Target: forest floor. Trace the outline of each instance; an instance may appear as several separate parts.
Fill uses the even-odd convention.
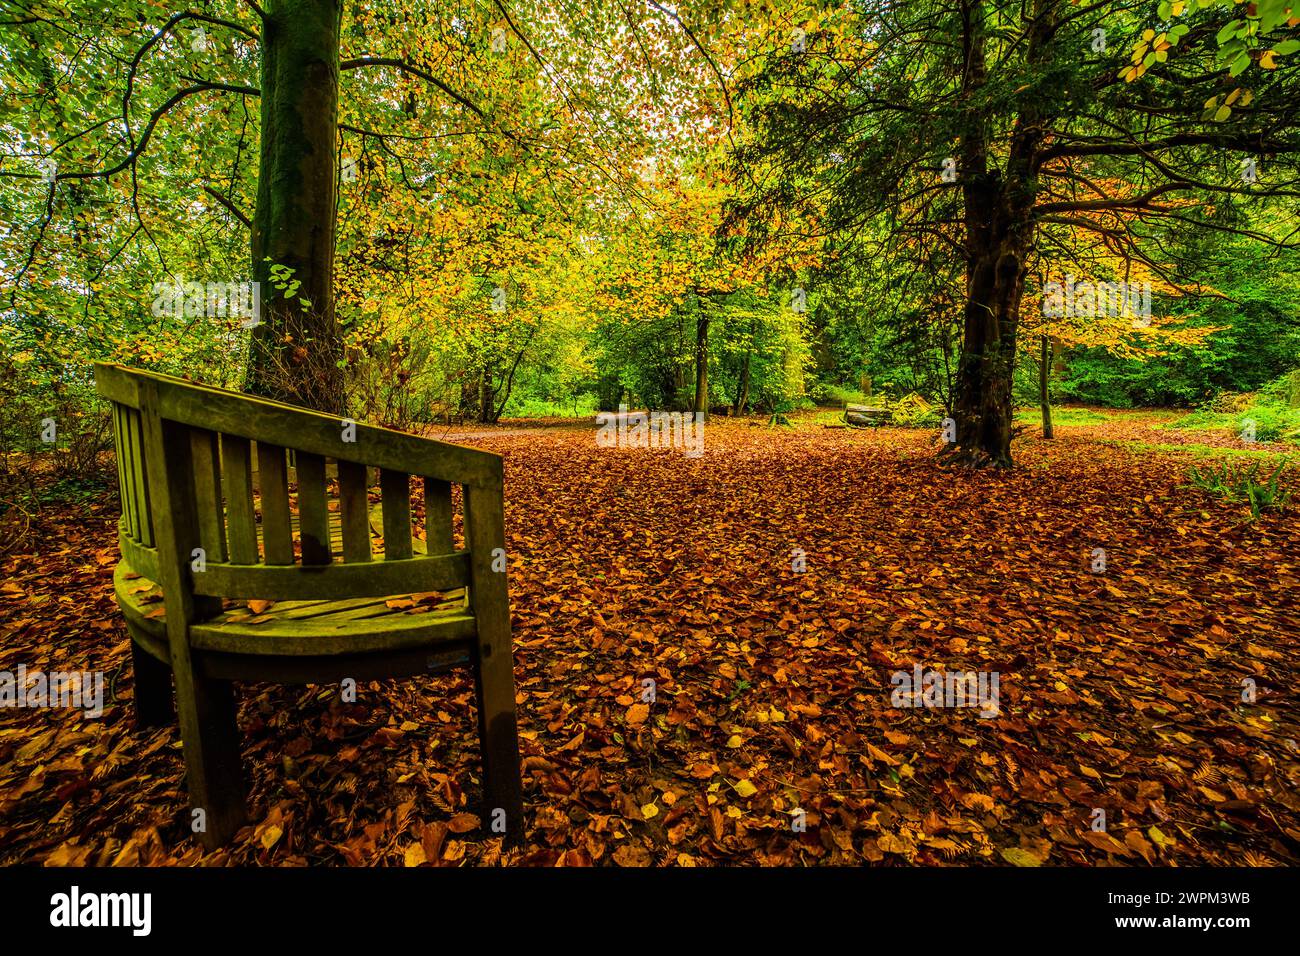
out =
[[[1216,434],[1167,431],[1168,415],[1060,415],[1057,440],[1045,443],[1031,424],[1014,445],[1017,467],[1008,473],[958,471],[938,463],[933,431],[823,429],[816,413],[797,417],[792,429],[724,419],[709,423],[702,457],[666,450],[597,448],[590,427],[432,429],[505,456],[507,532],[527,821],[527,845],[504,851],[477,818],[479,772],[470,674],[363,684],[358,703],[343,704],[337,687],[239,686],[253,823],[228,848],[205,855],[190,835],[178,731],[135,729],[128,638],[112,597],[117,497],[108,488],[79,502],[47,504],[21,549],[0,559],[0,667],[105,671],[108,706],[99,720],[72,710],[7,709],[0,725],[0,861],[69,864],[715,865],[719,864],[1294,865],[1300,862],[1300,720],[1294,696],[1300,674],[1300,526],[1293,511],[1260,518],[1186,484],[1187,465],[1223,454],[1281,452]],[[894,706],[892,675],[916,668],[998,673],[998,711]],[[1105,549],[1105,571],[1092,572],[1095,548]]]

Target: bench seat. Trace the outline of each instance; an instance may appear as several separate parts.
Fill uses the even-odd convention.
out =
[[[468,607],[464,588],[436,599],[419,595],[327,601],[279,601],[257,614],[244,603],[233,602],[214,617],[191,625],[191,646],[198,650],[270,656],[307,656],[325,654],[380,652],[426,647],[433,648],[448,642],[469,642],[475,634],[475,620]],[[126,562],[120,562],[114,574],[114,588],[118,606],[132,625],[155,639],[158,659],[168,661],[165,609],[157,583],[136,573]]]

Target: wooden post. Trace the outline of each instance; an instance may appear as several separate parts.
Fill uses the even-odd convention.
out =
[[[514,846],[522,840],[524,827],[507,579],[504,566],[505,542],[501,484],[492,487],[464,487],[466,540],[471,551],[471,600],[477,623],[477,643],[474,654],[480,741],[484,768],[485,826],[490,828],[497,811],[505,810],[506,842]]]
[[[192,809],[203,811],[203,829],[198,831],[205,846],[212,850],[224,843],[247,821],[232,682],[207,678],[197,668],[190,654],[189,627],[197,612],[188,569],[189,555],[199,539],[192,484],[193,476],[189,428],[162,419],[156,381],[142,377],[138,385],[155,535],[159,557],[159,583],[163,590],[167,632]]]
[[[134,679],[133,702],[137,726],[142,728],[170,725],[176,715],[173,703],[171,670],[168,665],[157,659],[142,647],[136,640],[133,626],[128,622],[128,629],[132,637],[131,643],[132,665]]]

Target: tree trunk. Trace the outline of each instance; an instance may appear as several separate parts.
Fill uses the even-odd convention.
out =
[[[1018,312],[1023,286],[1025,255],[1011,246],[1006,246],[993,255],[978,256],[971,270],[965,309],[963,346],[959,368],[954,415],[957,425],[957,450],[963,460],[969,464],[1007,467],[1011,466],[1012,380]]]
[[[708,342],[709,320],[702,310],[697,319],[696,366],[696,384],[693,410],[697,414],[703,414],[707,421],[709,408],[708,401]]]
[[[472,378],[468,372],[461,382],[460,390],[459,415],[462,420],[468,419],[476,420],[479,415],[480,384],[478,378]]]
[[[483,424],[494,424],[494,411],[495,391],[493,384],[494,374],[492,368],[486,366],[481,370],[479,388],[479,421]]]
[[[262,289],[262,321],[253,331],[246,388],[249,392],[342,415],[344,402],[341,335],[335,321],[333,279],[335,232],[337,122],[341,0],[268,0],[262,33],[260,170],[252,233],[252,276]],[[298,283],[290,296],[273,283],[272,265],[289,268],[288,283]]]
[[[747,350],[744,357],[741,372],[741,376],[738,396],[733,415],[744,415],[749,404],[750,376],[752,352]]]
[[[1028,101],[1015,118],[1004,173],[989,169],[988,131],[991,120],[979,94],[986,81],[984,9],[979,5],[963,6],[963,88],[973,104],[964,117],[960,171],[967,249],[967,284],[962,351],[958,368],[954,406],[958,459],[970,464],[1011,467],[1012,385],[1020,305],[1035,228],[1033,209],[1037,193],[1036,152],[1043,138],[1043,104]],[[1056,28],[1053,0],[1034,0],[1034,18],[1027,41],[1026,61],[1037,66],[1049,59]]]
[[[624,388],[616,376],[606,374],[599,378],[597,384],[597,391],[598,411],[617,411],[623,396]]]
[[[1043,439],[1054,439],[1049,394],[1049,383],[1052,348],[1049,336],[1044,333],[1041,337],[1040,399],[1042,414]]]

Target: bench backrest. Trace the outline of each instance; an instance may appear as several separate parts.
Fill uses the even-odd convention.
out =
[[[480,578],[503,543],[502,462],[496,454],[345,420],[298,407],[121,366],[96,363],[97,391],[111,402],[122,504],[119,540],[125,557],[137,572],[168,587],[169,579],[200,598],[200,608],[216,609],[201,596],[278,600],[346,599],[455,589]],[[379,468],[384,548],[382,558],[372,555],[367,467]],[[413,548],[410,478],[423,479],[425,495],[425,555]],[[457,551],[452,531],[454,484],[461,484],[467,547]],[[256,521],[253,462],[257,465],[261,522]],[[332,554],[331,530],[337,523],[342,555]],[[337,495],[328,477],[329,461],[336,463]],[[294,471],[296,494],[288,487]]]

